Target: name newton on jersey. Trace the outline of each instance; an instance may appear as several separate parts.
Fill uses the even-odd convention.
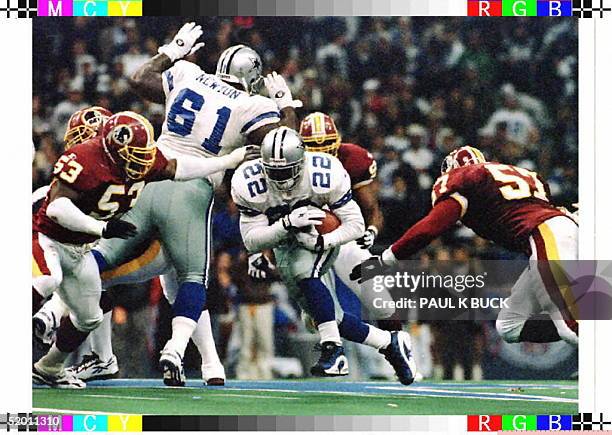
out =
[[[236,89],[231,86],[224,84],[220,82],[213,76],[207,74],[203,74],[198,77],[195,80],[213,90],[229,98],[236,99],[241,95],[241,91]]]

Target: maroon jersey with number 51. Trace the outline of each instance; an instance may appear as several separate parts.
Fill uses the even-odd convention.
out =
[[[529,243],[529,238],[533,230],[544,221],[557,216],[565,216],[565,214],[550,203],[548,198],[549,190],[547,185],[536,173],[519,167],[490,162],[455,168],[440,177],[436,182],[432,190],[432,201],[433,205],[446,198],[451,197],[458,201],[462,208],[461,221],[478,235],[501,245],[509,250],[523,252],[529,255],[531,251]]]
[[[103,146],[101,137],[97,136],[67,150],[58,160],[54,167],[54,179],[52,184],[60,180],[74,190],[81,194],[79,199],[73,202],[85,214],[100,220],[108,220],[114,217],[118,217],[130,210],[147,182],[162,180],[168,162],[164,155],[157,149],[155,162],[143,180],[138,181],[127,179],[116,164],[111,161]],[[59,242],[74,244],[84,244],[93,242],[99,238],[90,234],[73,231],[63,227],[48,217],[46,212],[49,201],[49,193],[33,218],[33,230],[42,233]]]

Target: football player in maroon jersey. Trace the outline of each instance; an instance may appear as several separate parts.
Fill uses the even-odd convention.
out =
[[[113,115],[109,110],[98,106],[94,106],[83,109],[77,111],[70,117],[64,139],[64,149],[67,150],[74,146],[84,142],[98,135],[104,122]],[[45,294],[45,287],[51,286],[54,287],[53,282],[49,283],[55,279],[51,276],[51,272],[46,265],[43,253],[33,238],[32,255],[32,277],[34,281],[33,290],[33,313],[37,311],[40,307],[41,298],[38,294]],[[32,195],[33,216],[42,205],[50,189],[50,185],[45,185],[36,190]],[[44,341],[42,334],[39,338]],[[58,319],[52,323],[57,323]],[[41,287],[37,291],[37,287]]]
[[[33,217],[33,238],[34,252],[49,274],[44,282],[37,282],[40,278],[34,278],[35,296],[41,299],[57,291],[70,311],[70,316],[62,320],[57,333],[56,341],[47,354],[33,366],[33,381],[59,388],[83,388],[86,384],[63,371],[63,364],[69,353],[76,349],[102,320],[102,310],[99,303],[102,289],[98,267],[90,245],[101,238],[127,238],[137,234],[136,226],[119,218],[133,206],[147,182],[166,180],[184,181],[208,176],[213,173],[235,167],[243,161],[250,149],[245,147],[221,157],[202,159],[182,157],[168,160],[155,146],[153,128],[146,118],[133,112],[121,112],[112,116],[104,123],[101,134],[69,149],[59,158],[54,168],[54,178],[49,192],[41,207]]]
[[[450,153],[443,162],[441,176],[434,185],[432,192],[433,208],[427,216],[413,226],[396,242],[378,256],[353,269],[351,276],[361,282],[381,273],[401,260],[409,258],[460,221],[480,236],[499,244],[509,250],[523,253],[538,264],[526,269],[514,286],[507,307],[500,311],[496,324],[497,330],[506,342],[554,342],[562,339],[573,344],[578,344],[578,328],[573,301],[562,274],[558,273],[558,260],[576,260],[578,253],[577,240],[579,227],[570,215],[550,203],[548,199],[548,187],[537,174],[519,167],[486,161],[482,153],[476,148],[465,146]],[[552,320],[536,320],[535,316],[544,313],[550,315]]]

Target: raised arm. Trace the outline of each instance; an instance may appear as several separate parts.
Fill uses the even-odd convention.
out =
[[[152,58],[139,68],[129,80],[129,84],[133,91],[143,98],[158,103],[163,103],[165,100],[162,77],[162,73],[168,69],[177,61],[188,55],[193,54],[199,49],[204,46],[204,42],[196,43],[203,32],[201,26],[191,22],[185,24],[178,32],[170,43],[163,46],[158,49],[159,54]]]
[[[281,115],[281,120],[277,123],[265,125],[250,133],[248,137],[249,142],[255,144],[260,144],[267,133],[272,130],[282,126],[285,126],[297,131],[299,128],[299,121],[295,109],[302,106],[301,101],[293,99],[291,92],[283,77],[275,72],[267,76],[264,80],[265,85],[267,89],[269,97],[276,103]]]

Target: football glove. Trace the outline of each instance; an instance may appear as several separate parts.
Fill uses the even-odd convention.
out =
[[[268,92],[269,97],[273,99],[277,105],[280,111],[281,110],[288,107],[298,108],[304,106],[300,100],[293,100],[291,92],[283,77],[275,72],[272,73],[267,75],[264,79],[264,84]]]
[[[250,254],[248,258],[248,274],[252,279],[257,280],[264,280],[268,278],[275,269],[275,267],[266,256],[262,253],[258,253],[254,254]]]
[[[193,22],[190,22],[183,25],[170,43],[169,43],[158,48],[158,53],[167,55],[171,59],[172,63],[189,55],[193,54],[206,44],[202,42],[196,44],[196,42],[203,33],[201,26],[197,25]]]
[[[381,256],[373,256],[366,260],[362,263],[355,266],[352,270],[349,276],[350,280],[356,281],[360,284],[373,278],[378,275],[384,274],[383,273],[390,268],[383,263]]]
[[[127,239],[136,235],[137,234],[137,230],[136,226],[129,222],[119,219],[112,219],[107,222],[103,231],[102,232],[102,238],[108,238],[106,239],[114,238]]]
[[[301,246],[311,251],[316,252],[320,252],[326,249],[326,245],[324,236],[316,233],[308,233],[300,232],[295,235],[296,239]]]
[[[368,249],[372,247],[378,234],[378,230],[374,225],[369,225],[364,234],[361,238],[357,239],[357,243],[361,248]]]
[[[258,145],[247,145],[245,154],[243,161],[248,161],[257,159],[261,157],[261,147]]]
[[[304,206],[294,210],[289,214],[283,217],[281,220],[283,227],[288,231],[294,231],[298,229],[320,224],[325,217],[325,213],[323,210],[313,207]]]

